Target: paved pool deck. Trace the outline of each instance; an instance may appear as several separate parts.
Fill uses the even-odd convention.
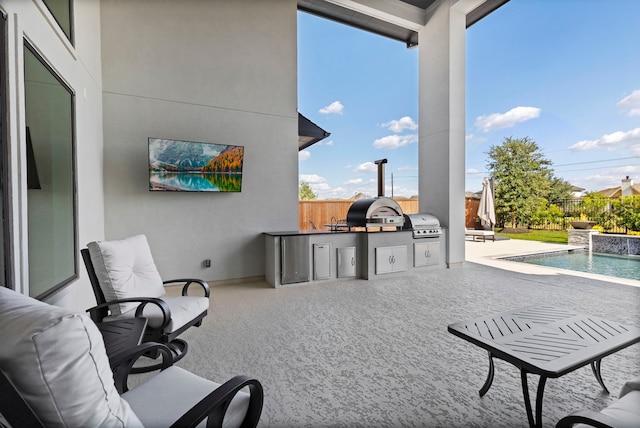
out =
[[[551,267],[541,266],[506,260],[501,258],[519,255],[533,254],[582,248],[578,246],[563,244],[546,243],[533,241],[509,239],[483,242],[467,240],[465,244],[466,261],[481,264],[515,272],[537,275],[550,275],[557,274],[570,275],[606,281],[614,283],[640,287],[640,281],[575,271]]]

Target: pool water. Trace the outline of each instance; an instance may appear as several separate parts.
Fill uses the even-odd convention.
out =
[[[621,278],[640,280],[640,257],[636,256],[625,256],[597,253],[592,253],[586,250],[572,250],[505,258],[505,260],[515,261],[538,265],[565,269]]]

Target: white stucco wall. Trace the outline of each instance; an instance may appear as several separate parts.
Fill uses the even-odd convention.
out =
[[[68,41],[42,2],[19,0],[0,0],[0,7],[7,15],[7,75],[9,88],[7,94],[10,176],[11,229],[13,253],[14,288],[28,295],[28,262],[25,143],[23,43],[25,38],[75,93],[75,124],[77,191],[77,227],[79,244],[104,236],[102,161],[102,96],[100,52],[100,0],[84,0],[75,2],[75,46]],[[95,303],[81,258],[76,253],[79,278],[47,301],[82,311]]]
[[[104,117],[105,229],[108,240],[139,233],[147,234],[157,264],[163,279],[190,276],[211,280],[244,278],[264,275],[264,238],[261,232],[297,229],[297,61],[296,0],[253,1],[249,0],[220,1],[186,0],[159,3],[148,0],[103,0],[101,13]],[[148,192],[147,137],[241,145],[245,147],[242,193],[198,193]],[[212,259],[212,268],[203,268],[203,259]]]
[[[443,0],[432,8],[427,18],[427,24],[419,33],[419,180],[420,212],[432,212],[448,230],[447,241],[447,263],[449,267],[461,266],[465,259],[464,234],[465,200],[465,55],[466,13],[478,4],[480,0]]]

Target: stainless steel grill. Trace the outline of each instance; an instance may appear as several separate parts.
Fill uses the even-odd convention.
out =
[[[433,214],[427,213],[420,213],[416,214],[404,214],[404,220],[405,218],[403,229],[406,230],[412,230],[413,238],[420,238],[439,237],[442,233],[439,220]]]

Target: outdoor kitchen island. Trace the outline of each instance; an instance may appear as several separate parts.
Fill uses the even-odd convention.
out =
[[[416,234],[414,230],[342,230],[334,231],[321,229],[304,231],[265,232],[265,280],[274,287],[345,278],[358,278],[370,280],[383,275],[402,275],[412,271],[446,268],[446,231],[439,227],[439,233],[432,236]]]

